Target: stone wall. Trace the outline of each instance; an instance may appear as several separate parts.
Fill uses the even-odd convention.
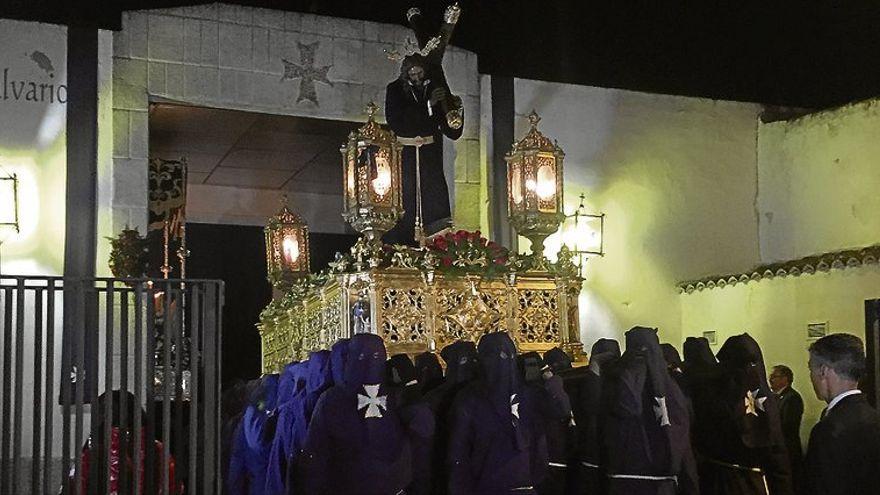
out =
[[[149,101],[171,101],[194,105],[286,115],[353,121],[364,121],[363,105],[372,100],[383,107],[385,86],[399,73],[399,64],[387,60],[383,50],[400,47],[412,31],[401,26],[221,4],[132,12],[123,15],[123,29],[114,35],[113,79],[113,232],[126,224],[145,226],[147,202],[148,117]],[[473,227],[479,224],[479,202],[469,199],[479,195],[480,169],[479,137],[480,91],[476,54],[452,47],[446,53],[444,66],[453,91],[463,97],[467,120],[462,138],[447,147],[444,166],[456,204],[455,219],[459,225]],[[272,195],[267,195],[274,208],[277,203]]]

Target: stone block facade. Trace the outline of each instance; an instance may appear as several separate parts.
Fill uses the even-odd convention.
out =
[[[275,114],[364,122],[363,107],[372,99],[383,109],[385,85],[398,75],[399,64],[388,60],[383,50],[402,46],[405,39],[414,35],[402,26],[222,4],[214,4],[171,9],[127,12],[123,17],[123,29],[113,35],[113,127],[112,214],[114,232],[124,227],[120,222],[145,228],[147,207],[148,111],[151,100]],[[480,86],[476,54],[450,46],[443,62],[451,87],[465,101],[466,123],[463,137],[448,147],[444,167],[451,183],[456,224],[466,229],[479,227],[479,202],[469,199],[480,186]]]

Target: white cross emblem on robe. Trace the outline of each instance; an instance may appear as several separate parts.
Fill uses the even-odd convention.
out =
[[[517,394],[512,394],[510,399],[511,407],[511,414],[518,419],[519,419],[519,402],[513,402],[516,400]]]
[[[387,395],[380,396],[378,395],[380,386],[378,383],[373,385],[364,385],[363,387],[367,395],[359,394],[357,395],[358,401],[358,410],[366,408],[364,418],[383,418],[382,411],[387,409]]]
[[[753,391],[747,391],[746,395],[744,399],[746,411],[746,414],[750,414],[758,416],[758,410],[765,411],[764,403],[767,399],[767,397],[758,397],[759,389],[757,389]]]
[[[653,407],[656,419],[658,420],[661,427],[666,426],[670,426],[671,424],[669,419],[669,415],[665,397],[655,397],[654,400],[657,404],[657,405]]]

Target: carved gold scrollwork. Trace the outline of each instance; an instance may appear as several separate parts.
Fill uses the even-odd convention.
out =
[[[427,312],[425,289],[419,288],[389,288],[383,288],[381,298],[382,330],[381,334],[387,343],[391,345],[422,342],[427,342],[426,328]]]
[[[398,266],[336,275],[315,289],[291,299],[286,296],[282,304],[270,306],[262,316],[259,328],[262,339],[263,372],[278,372],[290,361],[307,357],[308,351],[328,348],[337,340],[358,332],[373,332],[383,337],[390,355],[402,352],[415,353],[430,349],[440,349],[457,340],[477,341],[486,332],[509,331],[521,351],[532,350],[543,351],[559,344],[577,358],[583,358],[579,335],[577,299],[582,279],[569,277],[566,270],[558,269],[554,275],[526,273],[516,277],[484,278],[472,275],[460,276],[437,274],[427,277],[421,271]],[[412,261],[400,259],[408,265]]]
[[[517,321],[518,319],[517,337],[524,343],[560,342],[559,328],[559,320],[558,295],[555,289],[525,289],[518,291]]]
[[[509,296],[505,290],[496,288],[475,290],[475,286],[453,286],[446,285],[436,288],[436,312],[435,337],[437,344],[441,347],[457,340],[468,340],[476,342],[485,333],[507,330],[507,306]]]

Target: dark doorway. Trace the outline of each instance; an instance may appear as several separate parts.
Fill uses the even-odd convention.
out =
[[[191,252],[187,272],[189,278],[219,279],[225,281],[225,305],[223,309],[222,344],[222,381],[224,386],[238,379],[248,380],[259,376],[261,372],[261,341],[256,327],[260,313],[272,299],[272,289],[267,280],[267,273],[263,227],[254,226],[190,223],[187,227],[187,242]],[[311,272],[323,270],[333,260],[336,252],[347,252],[357,239],[357,235],[311,233],[309,237]]]
[[[870,403],[877,409],[880,404],[880,299],[865,300],[865,339],[867,360],[866,375],[863,380],[862,389],[867,395]]]
[[[249,226],[189,223],[187,227],[187,243],[191,252],[187,269],[188,278],[219,279],[225,281],[225,305],[223,309],[221,361],[222,365],[222,382],[224,386],[237,378],[248,379],[259,377],[261,369],[261,346],[259,334],[256,327],[260,313],[272,298],[271,287],[267,281],[263,227]]]

